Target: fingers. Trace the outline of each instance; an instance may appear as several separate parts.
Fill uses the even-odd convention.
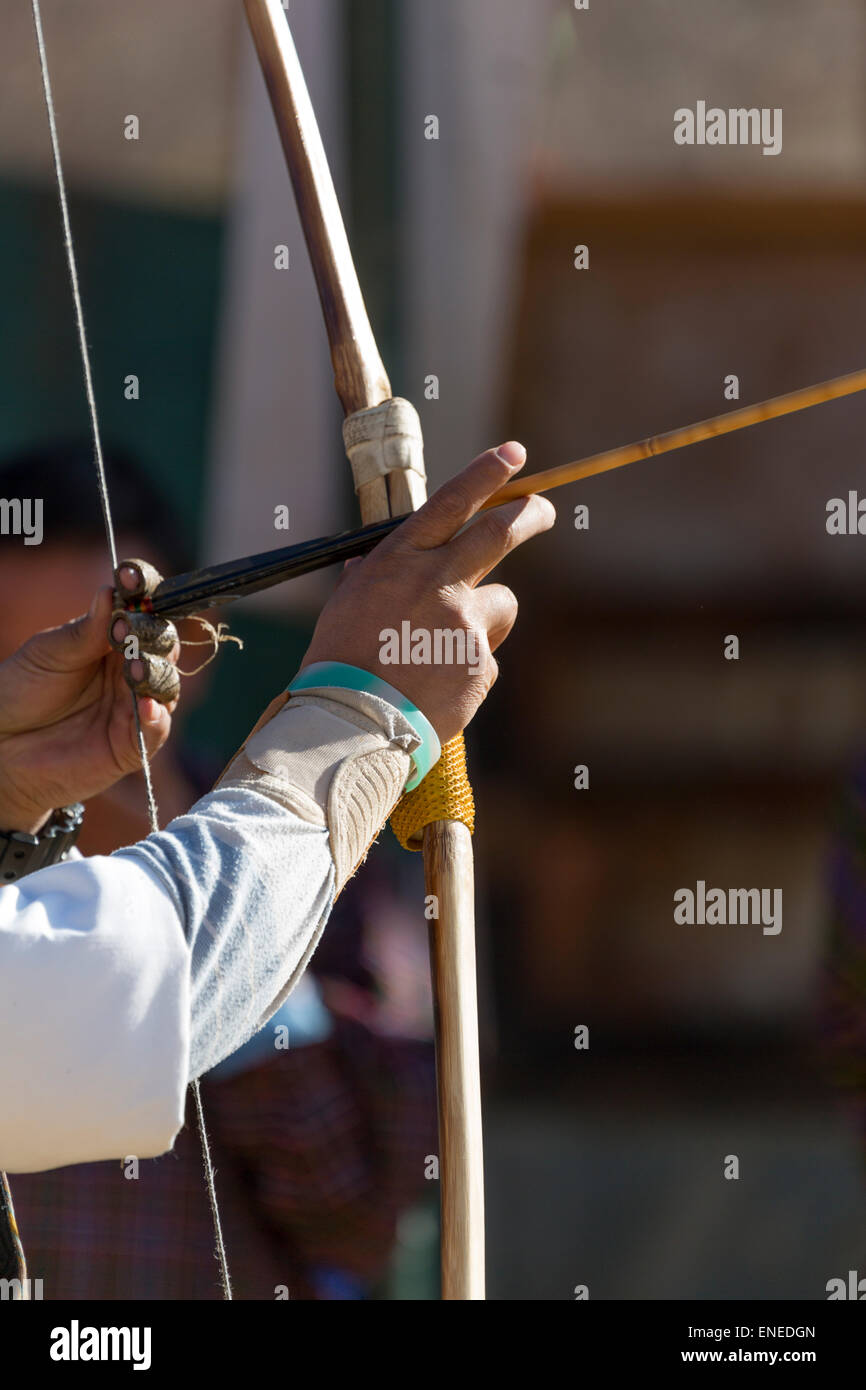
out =
[[[475,590],[471,596],[473,622],[467,631],[467,665],[470,672],[481,677],[485,698],[498,678],[499,667],[493,653],[509,635],[517,618],[518,606],[516,597],[507,586],[492,584]]]
[[[151,596],[162,582],[162,575],[146,561],[135,559],[122,561],[115,572],[116,594],[119,606],[147,596]]]
[[[127,684],[136,695],[149,697],[165,705],[175,705],[180,696],[180,679],[178,671],[172,661],[142,651],[137,658],[125,661],[124,666],[124,676]]]
[[[549,500],[538,495],[533,495],[484,512],[460,535],[454,538],[448,545],[448,562],[452,579],[475,587],[509,553],[528,540],[550,529],[555,522],[556,512]]]
[[[119,735],[111,742],[119,776],[139,771],[142,765],[136,720],[128,699],[124,694],[117,708]],[[172,720],[169,709],[153,699],[146,697],[138,700],[138,713],[147,757],[152,758],[159,752],[170,736]]]
[[[141,697],[138,701],[138,709],[141,726],[147,752],[149,756],[155,755],[169,738],[171,727],[171,716],[170,709],[152,697]],[[135,739],[136,755],[138,754],[137,737],[133,720],[133,735]],[[171,710],[176,706],[172,703]]]
[[[476,458],[467,468],[436,491],[429,500],[394,533],[394,546],[409,544],[417,549],[431,549],[446,543],[477,514],[483,503],[520,470],[526,459],[526,451],[521,444],[511,441]]]
[[[176,703],[180,692],[180,680],[175,664],[179,656],[180,646],[177,631],[171,622],[147,613],[130,611],[115,611],[112,616],[109,638],[112,646],[124,656],[124,677],[128,686],[138,695],[152,698],[164,704]]]
[[[180,646],[177,630],[171,621],[146,612],[124,611],[115,610],[112,615],[110,634],[111,645],[131,660],[140,648],[149,653],[174,659],[179,655]]]
[[[158,572],[146,562],[137,559],[121,562],[115,573],[115,609],[112,613],[109,640],[112,646],[124,656],[124,679],[135,695],[173,708],[179,698],[180,680],[175,664],[180,650],[178,634],[174,624],[143,609],[127,606],[150,597],[162,581]]]
[[[364,557],[358,556],[346,560],[338,577],[336,587],[339,588],[352,577],[352,575],[357,573],[358,569],[364,562]]]
[[[472,597],[477,627],[485,630],[490,652],[495,651],[509,635],[515,623],[518,613],[518,602],[513,592],[504,585],[490,584],[477,589]]]

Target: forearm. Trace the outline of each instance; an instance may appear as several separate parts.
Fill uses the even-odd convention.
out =
[[[321,935],[334,899],[334,872],[326,828],[309,824],[256,790],[230,787],[213,791],[163,831],[112,858],[143,866],[164,889],[185,939],[190,986],[190,1030],[189,1079],[202,1074],[241,1046],[277,1007],[302,970]]]
[[[412,736],[395,711],[360,697],[351,711],[328,699],[294,701],[248,745],[223,784],[162,832],[109,858],[63,864],[31,876],[0,894],[0,974],[12,1003],[0,1016],[0,1163],[14,1172],[131,1153],[148,1156],[168,1148],[181,1124],[185,1083],[238,1048],[280,1004],[297,980],[321,935],[336,893],[383,823],[407,776]]]
[[[227,789],[210,794],[162,833],[112,856],[67,863],[32,875],[0,893],[0,977],[4,982],[4,1006],[0,1018],[0,1165],[12,1171],[28,1171],[130,1153],[147,1158],[168,1149],[182,1124],[186,1084],[240,1047],[274,1009],[297,978],[319,938],[334,898],[334,873],[326,829],[310,826],[254,790]]]
[[[364,854],[398,798],[409,771],[409,752],[418,741],[404,717],[383,700],[356,692],[330,691],[294,698],[248,741],[215,790],[160,834],[118,854],[147,864],[172,896],[190,949],[192,1029],[190,1075],[200,1076],[242,1045],[275,1011],[297,981],[319,941],[335,897]]]

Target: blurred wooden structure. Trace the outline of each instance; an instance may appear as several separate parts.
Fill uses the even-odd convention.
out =
[[[512,924],[498,969],[512,1049],[548,1040],[578,1022],[596,1020],[610,1033],[693,1036],[719,1030],[804,1024],[822,948],[824,860],[834,788],[866,736],[866,537],[830,537],[825,527],[827,501],[861,485],[864,402],[857,397],[586,482],[555,497],[561,517],[554,535],[513,560],[524,617],[511,642],[496,722],[513,731],[505,750],[489,717],[484,725],[496,767],[496,795],[482,790],[481,850],[504,870],[496,898]],[[738,375],[741,403],[862,365],[866,285],[866,203],[670,194],[644,198],[540,205],[529,223],[503,433],[524,440],[535,469],[725,409],[724,378]],[[680,927],[673,922],[673,891],[701,880],[725,886],[782,887],[785,916],[778,938],[753,927]],[[590,529],[575,531],[570,515],[577,502],[589,505]],[[589,765],[590,789],[574,791],[572,768]],[[740,660],[723,659],[726,635],[740,636]],[[519,858],[508,852],[516,817],[525,836]],[[577,244],[589,246],[590,269],[572,267]]]

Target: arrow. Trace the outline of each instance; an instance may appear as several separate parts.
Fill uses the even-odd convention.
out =
[[[209,606],[229,602],[311,572],[368,553],[399,525],[404,517],[396,516],[360,529],[313,540],[166,579],[156,589],[149,609],[161,617],[185,616]],[[484,510],[534,494],[545,492],[643,460],[866,390],[866,371],[861,370],[693,424],[533,474],[519,476],[485,502]]]

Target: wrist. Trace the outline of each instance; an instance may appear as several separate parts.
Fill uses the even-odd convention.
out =
[[[288,686],[290,693],[302,694],[306,691],[337,692],[341,690],[368,694],[392,706],[409,724],[417,736],[418,744],[411,755],[414,770],[406,785],[406,791],[413,790],[424,778],[441,756],[441,745],[435,729],[418,707],[399,690],[374,672],[340,662],[317,662],[304,667]]]
[[[35,810],[31,807],[15,804],[0,797],[0,834],[11,834],[15,832],[37,835],[47,824],[55,808],[51,807],[46,810]]]
[[[74,803],[51,812],[40,831],[35,833],[17,830],[0,833],[0,884],[9,884],[39,870],[61,862],[67,858],[78,837],[85,809],[81,803]]]

